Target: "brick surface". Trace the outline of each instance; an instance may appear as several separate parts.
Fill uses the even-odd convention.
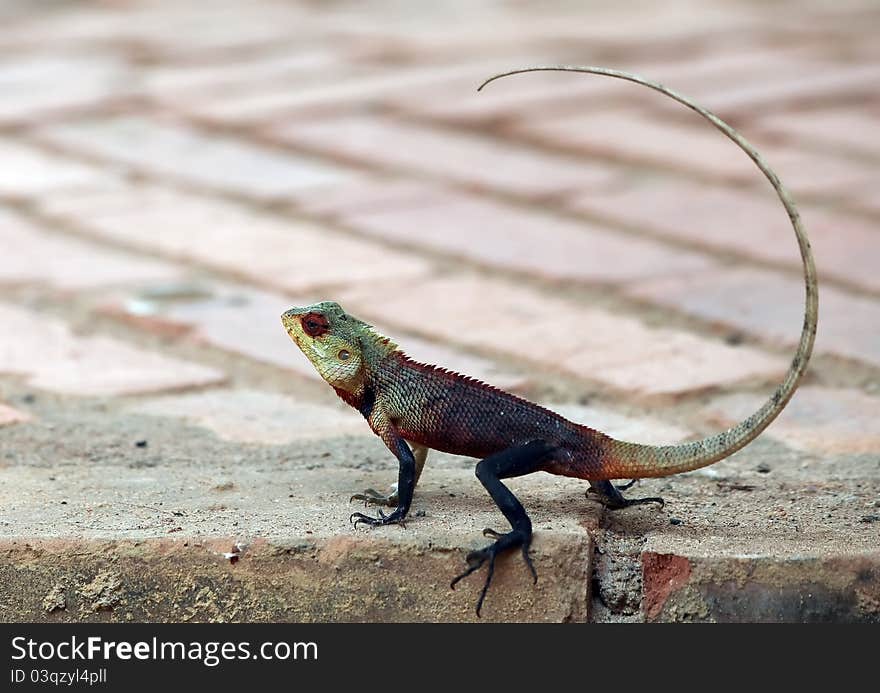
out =
[[[428,265],[424,260],[405,253],[382,249],[367,242],[334,235],[317,225],[257,212],[239,205],[205,197],[178,193],[166,188],[132,185],[87,195],[57,196],[44,200],[43,209],[95,236],[176,259],[194,262],[282,290],[297,290],[352,281],[419,275],[427,271]]]
[[[163,334],[183,334],[206,344],[295,372],[299,375],[318,381],[319,376],[312,365],[291,341],[279,323],[281,313],[293,305],[306,305],[334,297],[317,295],[290,298],[241,286],[202,283],[191,284],[159,284],[134,293],[119,293],[99,307],[102,311],[127,320],[142,328]],[[376,329],[396,339],[404,351],[413,358],[426,363],[437,364],[505,388],[517,389],[527,384],[527,377],[490,361],[444,345],[410,335],[400,335],[376,322]]]
[[[838,150],[880,157],[880,141],[869,134],[880,128],[880,113],[844,109],[839,107],[809,111],[801,111],[796,114],[777,114],[769,115],[757,121],[755,127],[778,138],[812,147],[830,150]]]
[[[339,70],[338,63],[339,57],[326,47],[285,46],[270,52],[260,52],[255,55],[235,55],[225,56],[209,62],[164,62],[149,67],[144,76],[144,90],[160,100],[188,100],[235,95],[253,90],[255,86],[282,83],[287,87],[320,81],[328,69]]]
[[[141,117],[121,117],[54,125],[38,133],[42,139],[75,151],[129,166],[163,180],[171,179],[208,187],[214,189],[262,198],[282,197],[293,190],[336,183],[345,179],[350,173],[328,163],[304,157],[280,153],[267,148],[219,135],[208,136],[184,125]],[[138,142],[138,147],[131,147],[132,142]]]
[[[9,139],[0,139],[0,158],[3,162],[0,172],[0,195],[11,196],[36,196],[67,189],[87,188],[94,185],[104,185],[112,179],[111,175],[95,167],[87,166],[65,158],[49,154]]]
[[[171,279],[179,275],[181,270],[173,265],[106,248],[96,244],[48,231],[16,214],[0,209],[0,257],[15,258],[14,262],[0,262],[0,284],[39,283],[66,290],[76,290]]]
[[[124,64],[114,56],[97,54],[73,54],[38,52],[30,53],[25,52],[3,57],[0,61],[0,123],[30,122],[35,118],[93,104],[127,91],[127,70]]]
[[[804,296],[803,283],[798,279],[760,270],[740,269],[646,283],[629,289],[630,294],[730,327],[738,328],[765,340],[793,346],[799,337]],[[877,301],[820,285],[820,315],[815,348],[818,353],[833,354],[862,361],[875,366],[880,365],[880,305]]]
[[[613,169],[502,142],[480,136],[447,132],[428,127],[414,125],[385,117],[365,115],[323,119],[319,121],[299,122],[283,126],[278,132],[283,140],[335,157],[365,162],[382,170],[395,169],[444,178],[476,187],[494,189],[522,196],[544,196],[562,194],[584,188],[604,189],[617,178]]]
[[[489,61],[435,66],[421,66],[407,67],[389,72],[381,71],[366,75],[350,75],[336,81],[325,80],[297,89],[278,89],[276,85],[267,85],[262,89],[230,98],[219,97],[175,104],[179,110],[213,121],[226,124],[246,124],[256,122],[284,122],[288,117],[322,113],[332,113],[348,107],[379,104],[390,95],[404,93],[413,87],[442,83],[452,78],[466,77],[473,85],[493,63]]]
[[[471,278],[450,277],[416,284],[399,284],[343,293],[344,299],[368,317],[375,315],[409,329],[462,344],[504,353],[617,388],[645,394],[678,393],[753,377],[774,378],[785,370],[786,361],[750,348],[734,347],[675,330],[650,328],[632,318],[614,315],[603,310],[584,308],[564,299],[548,297],[509,283]],[[425,306],[431,306],[430,319],[425,319]]]
[[[491,85],[483,91],[476,91],[481,81],[495,74],[495,70],[487,68],[436,84],[420,85],[385,96],[382,101],[397,112],[456,124],[485,126],[502,124],[531,114],[536,116],[550,109],[557,109],[573,101],[588,108],[597,102],[619,101],[624,96],[607,80],[578,79],[570,75],[549,73],[538,76],[505,79]],[[523,57],[510,58],[506,70],[531,63]]]
[[[865,184],[851,189],[847,192],[846,199],[846,203],[849,208],[870,214],[875,218],[880,216],[880,198],[876,194],[876,187],[872,184]]]
[[[96,44],[133,44],[147,50],[150,55],[181,59],[223,55],[226,50],[231,52],[253,50],[264,44],[289,38],[289,33],[303,30],[307,18],[293,7],[276,6],[265,2],[237,7],[230,3],[218,2],[208,12],[203,6],[184,3],[149,2],[127,5],[123,13],[112,7],[58,6],[51,12],[29,12],[10,21],[4,36],[4,43],[43,46],[75,44],[82,42]]]
[[[502,125],[508,122],[525,121],[526,128],[557,114],[594,113],[608,110],[615,112],[625,105],[661,110],[677,118],[689,115],[684,108],[644,89],[605,77],[544,72],[495,82],[485,92],[475,93],[471,81],[452,82],[423,89],[416,88],[388,99],[392,105],[404,112],[463,124]],[[659,59],[634,59],[626,54],[614,62],[615,67],[664,84],[699,100],[705,89],[716,89],[720,83],[728,88],[745,84],[761,84],[803,74],[805,60],[808,64],[812,58],[796,47],[785,50],[757,46],[745,53],[741,44],[701,54],[698,59],[678,59],[673,55]],[[521,58],[512,60],[510,68],[529,63]]]
[[[685,124],[672,120],[663,121],[637,110],[620,108],[616,110],[607,109],[524,122],[514,127],[513,132],[532,141],[590,156],[602,156],[625,162],[647,163],[664,168],[691,169],[724,179],[748,181],[755,177],[754,166],[740,150],[722,134],[706,123],[695,121]]]
[[[561,405],[549,403],[545,406],[573,421],[591,427],[619,440],[658,445],[678,443],[691,435],[691,431],[678,425],[670,424],[651,417],[638,417],[626,415],[607,407],[565,404]]]
[[[760,84],[748,84],[735,89],[719,89],[714,93],[707,93],[703,96],[717,113],[738,113],[744,116],[798,106],[809,106],[818,104],[833,105],[841,101],[871,98],[876,92],[876,85],[880,79],[880,67],[875,64],[845,64],[816,69],[805,66],[800,77]]]
[[[759,150],[790,191],[799,196],[832,198],[844,196],[853,188],[870,185],[875,188],[880,184],[880,174],[876,165],[871,163],[836,153],[808,151],[794,144],[787,147],[761,146]]]
[[[134,406],[132,410],[140,414],[185,419],[210,430],[223,440],[274,445],[346,435],[373,435],[361,416],[352,410],[313,404],[282,395],[251,390],[211,390],[211,391],[155,398]]]
[[[528,210],[462,193],[437,189],[428,196],[403,197],[399,207],[392,202],[372,206],[362,202],[351,211],[342,210],[336,216],[346,226],[375,237],[474,261],[479,263],[553,279],[572,279],[595,282],[624,282],[640,277],[698,271],[714,264],[709,258],[697,253],[670,249],[652,241],[621,236],[596,225],[567,220],[537,211]]]
[[[313,367],[290,341],[281,325],[280,316],[294,302],[284,296],[256,290],[245,286],[223,285],[199,281],[190,283],[155,284],[133,292],[118,292],[98,307],[100,311],[124,319],[140,328],[163,334],[179,334],[203,344],[231,352],[264,363],[291,370],[308,377],[317,377]]]
[[[866,395],[857,390],[805,386],[799,389],[790,403],[768,430],[767,434],[796,449],[823,454],[868,454],[880,449],[880,398]],[[737,394],[723,397],[712,402],[704,414],[721,425],[729,426],[745,418],[763,405],[764,399],[748,394]]]
[[[578,209],[607,219],[703,246],[733,251],[744,256],[798,267],[801,263],[796,241],[784,208],[771,192],[754,193],[730,188],[703,186],[690,182],[665,179],[644,181],[642,185],[614,193],[582,195],[573,205]],[[852,215],[830,212],[819,208],[800,205],[801,216],[812,244],[818,269],[822,277],[833,278],[872,290],[880,290],[880,277],[874,260],[880,252],[880,238],[875,224]]]
[[[214,369],[145,351],[109,337],[74,335],[68,326],[56,319],[0,303],[0,320],[8,334],[14,334],[17,338],[0,342],[0,372],[24,377],[29,385],[51,391],[83,396],[125,395],[207,385],[222,382],[225,375]]]

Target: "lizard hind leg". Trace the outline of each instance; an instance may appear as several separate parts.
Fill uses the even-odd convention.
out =
[[[591,487],[587,493],[600,502],[607,508],[611,510],[621,509],[626,507],[651,503],[657,503],[662,507],[665,502],[662,497],[649,497],[633,499],[626,498],[622,495],[621,490],[625,490],[631,487],[636,480],[633,480],[627,484],[620,486],[616,486],[609,481],[590,481]]]
[[[469,568],[453,579],[450,586],[454,588],[457,583],[487,564],[487,576],[476,605],[476,615],[480,616],[482,607],[494,574],[496,557],[513,548],[520,548],[525,563],[536,582],[537,574],[529,556],[532,534],[531,522],[522,505],[509,489],[500,480],[520,476],[540,470],[554,450],[543,441],[538,440],[502,451],[480,461],[476,468],[476,475],[511,525],[511,532],[501,533],[487,528],[482,533],[497,540],[483,549],[470,552],[465,559]]]

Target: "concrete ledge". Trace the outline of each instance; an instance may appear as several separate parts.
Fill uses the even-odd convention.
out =
[[[476,620],[474,606],[483,581],[483,573],[461,583],[454,591],[449,588],[450,578],[463,570],[465,551],[459,548],[373,537],[341,536],[319,540],[303,539],[285,545],[261,540],[243,548],[233,539],[113,541],[53,540],[7,541],[0,544],[3,620],[49,622],[132,621],[248,622],[471,621]],[[573,541],[569,534],[542,532],[534,547],[533,558],[541,579],[534,586],[518,555],[501,559],[483,611],[483,621],[586,621],[591,549],[588,537]]]
[[[643,606],[645,618],[650,621],[789,622],[857,622],[880,623],[880,550],[859,555],[831,556],[741,556],[681,555],[648,551],[642,554],[644,595]]]

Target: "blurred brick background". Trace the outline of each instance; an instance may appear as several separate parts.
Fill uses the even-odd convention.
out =
[[[497,71],[536,64],[595,64],[638,72],[695,98],[745,133],[794,193],[813,243],[821,279],[819,335],[808,381],[768,436],[786,448],[828,460],[880,452],[880,8],[872,0],[585,2],[151,2],[1,1],[0,18],[0,427],[41,426],[33,393],[48,394],[61,410],[136,411],[199,424],[228,439],[265,446],[364,431],[358,415],[340,408],[280,328],[278,317],[287,306],[331,298],[392,336],[411,354],[558,405],[589,423],[608,423],[633,438],[672,440],[734,422],[757,406],[786,368],[801,325],[803,290],[795,238],[767,182],[738,149],[694,114],[643,88],[596,76],[542,73],[503,79],[477,94],[476,85]]]

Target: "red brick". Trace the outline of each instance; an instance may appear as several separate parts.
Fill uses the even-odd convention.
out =
[[[411,95],[411,109],[418,110],[420,102],[424,111],[430,114],[449,112],[448,117],[453,117],[457,109],[473,119],[478,115],[525,119],[535,122],[543,121],[549,112],[552,116],[587,112],[616,111],[626,104],[663,111],[678,119],[695,118],[686,108],[643,87],[602,76],[574,75],[562,73],[541,73],[494,83],[486,93],[460,99],[449,98],[445,93],[434,99],[428,93]],[[614,62],[613,67],[659,82],[700,101],[706,88],[717,89],[719,84],[729,87],[746,84],[753,85],[800,74],[810,59],[798,49],[769,50],[764,47],[752,47],[746,52],[740,44],[732,47],[716,48],[695,56],[670,56],[660,60],[633,59],[625,55]],[[459,101],[464,101],[464,107],[459,107]]]
[[[367,213],[430,205],[437,194],[438,185],[418,181],[408,177],[376,174],[343,184],[322,188],[319,195],[309,190],[292,194],[291,198],[296,208],[309,214],[336,220],[359,213]]]
[[[139,414],[186,419],[213,432],[222,440],[273,445],[350,435],[373,435],[360,415],[340,402],[340,406],[327,406],[308,403],[280,394],[248,390],[215,390],[154,398],[133,406],[131,410]]]
[[[517,51],[506,63],[490,67],[440,83],[414,87],[385,97],[382,101],[400,112],[456,123],[485,126],[525,118],[544,120],[548,114],[594,111],[629,102],[654,105],[661,98],[646,91],[607,77],[547,72],[508,78],[495,82],[481,93],[475,90],[481,81],[495,73],[520,67],[560,61],[558,53],[549,62],[545,55],[525,56]],[[659,60],[624,54],[615,57],[608,65],[644,76],[688,93],[705,85],[721,82],[731,85],[766,81],[768,73],[778,77],[802,72],[805,58],[798,49],[783,51],[752,47],[744,52],[741,38],[734,46],[685,57],[666,54]],[[558,22],[545,40],[559,44],[560,36],[568,34],[573,28]],[[596,16],[592,16],[588,28],[576,22],[573,30],[580,36],[573,41],[581,43],[584,29],[593,31]],[[633,24],[626,24],[626,40],[632,41]],[[650,34],[656,31],[656,16],[652,16]],[[570,63],[595,62],[577,58]],[[613,29],[614,22],[605,25],[605,31]]]
[[[156,260],[143,258],[56,233],[47,232],[18,215],[0,209],[0,284],[43,283],[63,290],[76,290],[149,281],[169,280],[180,275],[182,271],[178,267]]]
[[[228,98],[200,99],[181,101],[175,105],[180,111],[205,119],[226,124],[245,124],[253,122],[282,122],[292,116],[319,113],[336,114],[342,108],[380,103],[388,95],[403,93],[415,86],[425,86],[464,76],[473,80],[473,89],[490,65],[484,61],[480,63],[434,66],[418,66],[377,71],[367,74],[350,74],[336,80],[322,80],[297,89],[280,90],[277,84],[266,84],[264,88]]]
[[[218,98],[252,91],[261,85],[282,83],[288,88],[325,80],[327,70],[333,70],[335,75],[341,69],[338,56],[326,47],[283,46],[275,50],[255,54],[219,56],[208,62],[166,62],[148,66],[144,76],[144,89],[160,101],[171,105],[176,100],[200,100],[204,98]]]
[[[294,190],[338,183],[354,174],[338,167],[306,157],[283,153],[226,136],[202,133],[185,125],[134,116],[121,116],[115,118],[74,122],[50,126],[39,132],[40,138],[71,150],[129,166],[139,171],[163,180],[175,180],[207,187],[213,189],[264,198],[282,197]]]
[[[870,135],[880,130],[880,113],[875,114],[867,111],[848,109],[839,106],[811,111],[800,110],[792,114],[771,114],[757,121],[753,126],[786,141],[797,143],[817,148],[844,150],[862,155],[869,154],[880,157],[880,139]]]
[[[369,318],[376,316],[407,329],[456,343],[506,354],[556,370],[623,389],[647,394],[676,393],[753,377],[777,377],[785,370],[786,361],[751,348],[731,347],[720,342],[669,329],[651,329],[632,317],[615,315],[599,309],[584,308],[564,299],[548,296],[505,282],[458,276],[417,283],[388,283],[365,290],[344,291],[341,296],[352,312]]]
[[[23,376],[28,384],[41,389],[82,396],[126,395],[214,384],[224,381],[224,375],[215,369],[149,352],[105,336],[78,336],[73,334],[68,326],[54,318],[6,305],[0,305],[0,322],[8,334],[14,334],[16,339],[0,341],[0,372]]]
[[[808,69],[821,69],[827,64],[809,51],[807,47],[795,43],[787,45],[767,45],[758,39],[755,46],[743,46],[743,36],[734,38],[729,34],[722,34],[717,37],[720,43],[704,49],[702,53],[685,57],[676,63],[664,64],[645,64],[643,75],[659,82],[714,110],[713,105],[709,102],[714,94],[732,89],[780,83],[801,75]],[[643,93],[640,102],[681,116],[689,115],[689,111],[683,106],[659,94]],[[725,40],[732,41],[727,45],[722,45]]]
[[[804,296],[803,282],[797,278],[766,271],[747,269],[732,269],[678,278],[670,278],[627,288],[629,294],[729,327],[737,328],[769,342],[790,346],[796,344],[800,334]],[[845,292],[826,285],[820,285],[819,299],[820,309],[815,352],[841,356],[880,366],[880,302]]]
[[[857,390],[806,386],[799,389],[785,409],[768,429],[766,434],[798,450],[828,454],[875,454],[880,448],[880,399],[866,395]],[[722,426],[730,426],[745,418],[762,406],[766,398],[749,394],[734,394],[714,400],[705,412],[711,423]]]
[[[682,441],[692,434],[691,430],[649,417],[624,415],[617,411],[600,406],[562,405],[546,403],[545,406],[573,421],[601,431],[619,440],[657,445],[672,444]]]
[[[702,186],[693,182],[670,180],[650,180],[619,192],[597,195],[585,194],[572,204],[579,210],[600,216],[610,222],[625,224],[697,245],[732,251],[745,256],[798,267],[801,263],[795,237],[784,209],[771,191],[754,192],[718,187]],[[801,206],[802,218],[812,244],[818,268],[823,277],[834,278],[875,290],[880,289],[880,278],[875,259],[880,253],[880,237],[874,225],[855,216],[833,213],[817,208]]]
[[[332,157],[363,162],[383,170],[396,170],[440,177],[481,188],[496,189],[518,195],[546,196],[584,189],[604,189],[618,177],[610,166],[601,166],[508,143],[502,143],[486,137],[414,125],[381,116],[362,115],[323,119],[319,121],[298,122],[281,127],[277,132],[283,140]]]
[[[44,201],[42,209],[100,238],[244,277],[258,284],[282,290],[298,291],[314,287],[361,280],[383,280],[389,277],[421,275],[428,270],[427,262],[411,255],[377,247],[368,242],[336,235],[316,225],[251,210],[244,206],[196,195],[186,195],[162,188],[142,185],[118,188],[99,193],[52,197]]]
[[[633,109],[618,108],[585,112],[573,115],[522,122],[513,129],[515,133],[536,142],[591,156],[609,157],[624,162],[645,163],[664,168],[696,170],[719,178],[748,181],[755,179],[754,165],[737,147],[722,134],[706,123],[694,121],[684,124],[674,120],[663,121]]]
[[[847,208],[869,213],[874,215],[880,218],[880,196],[877,195],[877,188],[875,184],[867,183],[866,184],[854,187],[847,191],[844,203]]]
[[[313,296],[292,298],[232,285],[207,284],[183,285],[160,285],[135,293],[119,293],[101,306],[102,311],[125,318],[141,328],[165,334],[170,330],[209,345],[292,371],[314,380],[320,379],[313,366],[290,340],[280,324],[280,314],[292,305],[307,305],[333,296]],[[393,330],[385,329],[381,323],[376,323],[376,329],[400,342],[401,348],[416,360],[446,367],[502,387],[515,389],[526,385],[527,377],[486,359],[418,337],[395,334]]]
[[[94,167],[81,164],[8,139],[2,139],[0,143],[0,159],[5,163],[0,170],[0,195],[15,196],[32,196],[51,193],[55,191],[83,188],[99,185],[105,185],[113,179],[112,175]]]
[[[672,554],[660,554],[652,552],[644,552],[642,556],[643,570],[643,589],[644,593],[643,608],[645,615],[649,620],[653,620],[662,613],[664,605],[669,597],[688,583],[692,570],[689,560],[685,557]]]
[[[485,68],[438,84],[420,85],[388,95],[382,100],[392,108],[401,113],[466,125],[494,125],[531,115],[538,117],[543,113],[552,113],[566,106],[571,107],[571,102],[594,109],[596,103],[620,102],[625,96],[609,78],[578,76],[562,73],[547,73],[506,78],[477,93],[477,88],[483,80],[503,70],[528,64],[524,58],[511,59],[507,66],[495,69]]]
[[[0,122],[14,122],[31,123],[35,117],[90,105],[121,93],[130,92],[130,82],[126,78],[128,69],[116,56],[92,51],[88,54],[40,52],[22,52],[0,61]]]
[[[272,42],[289,41],[291,30],[303,31],[305,16],[295,8],[269,3],[240,4],[236,3],[214,3],[211,8],[183,3],[151,2],[122,6],[60,6],[49,12],[30,12],[21,17],[8,28],[3,37],[4,42],[17,39],[26,45],[67,45],[80,43],[129,45],[133,48],[145,49],[151,57],[161,53],[163,58],[194,59],[222,56],[227,51],[235,55]]]
[[[744,85],[739,88],[718,88],[712,93],[703,94],[708,106],[716,112],[729,115],[737,113],[746,116],[797,106],[839,103],[842,99],[871,98],[876,92],[876,86],[880,80],[880,66],[873,64],[862,64],[830,65],[815,67],[807,64],[798,78],[790,77],[786,79],[757,85]]]
[[[847,195],[852,189],[867,186],[877,189],[880,184],[880,174],[877,166],[855,159],[833,153],[808,151],[794,146],[763,146],[759,149],[766,160],[791,192],[798,196],[833,198]]]
[[[309,377],[318,378],[314,368],[292,343],[281,325],[280,314],[292,305],[292,300],[283,296],[240,286],[199,282],[190,284],[156,284],[134,292],[118,292],[98,307],[101,311],[127,320],[142,329],[164,334],[172,330],[200,343],[242,355],[260,362],[282,367]]]
[[[670,249],[659,243],[612,232],[594,224],[567,220],[545,213],[524,209],[462,193],[436,188],[429,196],[402,190],[399,204],[390,200],[381,205],[369,205],[355,192],[359,202],[351,212],[344,209],[335,216],[345,225],[362,233],[421,249],[435,251],[487,265],[553,279],[573,279],[596,282],[624,282],[640,277],[691,272],[711,267],[713,262],[701,254]]]

